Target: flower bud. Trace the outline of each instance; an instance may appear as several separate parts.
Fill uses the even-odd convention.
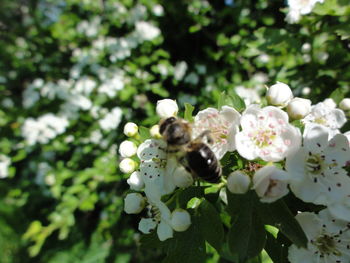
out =
[[[328,107],[332,109],[334,109],[338,106],[337,105],[333,99],[332,98],[328,98],[323,101],[323,103]]]
[[[186,210],[182,209],[176,209],[172,212],[171,219],[171,225],[174,230],[180,232],[187,230],[191,224],[191,219],[190,215]]]
[[[136,154],[137,152],[137,147],[135,143],[131,141],[126,140],[122,142],[119,147],[119,154],[123,157],[130,157]]]
[[[139,191],[144,188],[145,185],[142,179],[141,173],[138,171],[134,171],[130,176],[127,181],[128,185],[129,183],[130,189],[134,190]]]
[[[167,99],[162,99],[164,100],[159,100],[157,103],[156,109],[157,115],[164,119],[167,118],[174,116],[176,116],[178,112],[178,106],[175,100]]]
[[[141,212],[145,206],[145,199],[141,194],[137,193],[131,193],[127,195],[124,200],[124,211],[128,214],[137,214]]]
[[[159,131],[159,125],[155,125],[151,127],[150,132],[151,136],[154,138],[158,139],[162,138],[162,136]]]
[[[193,178],[191,174],[182,166],[178,166],[180,167],[177,167],[173,174],[173,180],[176,186],[181,188],[185,188],[191,186],[193,183]]]
[[[287,187],[288,183],[288,176],[286,172],[277,168],[277,167],[270,165],[271,166],[266,166],[258,170],[255,174],[253,178],[253,187],[258,195],[261,199],[259,200],[262,202],[270,203],[275,201],[286,195],[289,191]]]
[[[286,106],[288,103],[293,97],[292,91],[288,85],[281,82],[277,82],[277,84],[271,86],[268,90],[266,96],[269,103],[276,106]]]
[[[236,172],[232,172],[228,177],[227,182],[227,187],[231,193],[238,194],[242,194],[246,193],[249,189],[250,184],[251,182],[250,177],[243,172],[241,171],[234,171]]]
[[[311,109],[311,101],[307,99],[299,98],[294,98],[288,103],[287,110],[289,117],[296,120],[304,118],[306,115],[310,113]]]
[[[340,109],[344,110],[345,111],[350,111],[350,98],[344,98],[340,103],[339,105]]]
[[[133,172],[136,169],[137,163],[133,160],[129,158],[125,158],[120,162],[119,166],[119,170],[120,168],[121,172],[126,173],[128,174]]]
[[[131,137],[135,136],[138,132],[138,127],[135,123],[129,122],[127,123],[126,123],[124,127],[124,131],[123,131],[126,136]]]

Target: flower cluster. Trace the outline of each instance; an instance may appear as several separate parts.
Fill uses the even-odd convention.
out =
[[[265,106],[251,104],[241,113],[229,105],[201,110],[193,117],[186,121],[178,117],[179,107],[175,101],[168,99],[158,101],[156,111],[161,120],[160,125],[166,121],[180,119],[190,127],[188,144],[174,149],[174,145],[167,145],[167,137],[162,137],[157,124],[148,131],[152,138],[141,139],[138,126],[133,123],[126,123],[123,133],[131,139],[121,143],[119,151],[121,157],[120,168],[123,172],[131,174],[127,181],[131,191],[125,198],[125,212],[131,214],[140,213],[146,206],[148,210],[148,217],[142,218],[138,229],[145,234],[156,228],[160,241],[173,237],[173,231],[185,231],[191,223],[191,211],[185,211],[186,207],[178,207],[171,213],[163,197],[175,194],[180,189],[191,186],[195,180],[206,178],[205,174],[199,175],[194,172],[196,168],[185,162],[189,145],[199,141],[209,147],[217,160],[226,159],[235,154],[245,163],[241,168],[222,173],[220,187],[227,186],[228,191],[234,194],[241,195],[254,190],[261,203],[272,203],[284,197],[291,191],[298,198],[304,201],[328,207],[318,215],[307,213],[298,214],[297,219],[304,230],[314,221],[318,223],[313,225],[314,231],[305,230],[309,241],[308,249],[302,249],[293,245],[290,249],[290,262],[300,262],[301,257],[307,255],[311,260],[313,252],[319,258],[326,258],[340,260],[336,263],[349,258],[349,240],[345,238],[348,234],[345,222],[350,219],[350,179],[345,168],[350,164],[349,132],[342,134],[340,129],[346,121],[345,113],[330,99],[312,106],[310,100],[294,97],[288,85],[278,82],[267,90],[266,97],[269,105]],[[174,125],[172,132],[176,134],[177,141],[186,134],[178,134],[178,127]],[[221,195],[223,202],[227,204],[227,196]],[[347,102],[343,99],[341,105],[344,110]],[[229,168],[224,161],[222,169]]]

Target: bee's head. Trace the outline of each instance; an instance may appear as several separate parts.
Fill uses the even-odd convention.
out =
[[[175,122],[177,119],[174,117],[170,117],[166,119],[165,119],[160,122],[159,129],[160,134],[164,135],[164,133],[168,126]]]
[[[187,143],[191,140],[191,131],[189,123],[182,119],[178,119],[174,117],[169,117],[161,122],[159,130],[163,137],[167,142],[168,144],[173,145],[183,145]]]

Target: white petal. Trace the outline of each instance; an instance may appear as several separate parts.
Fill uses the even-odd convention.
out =
[[[157,225],[156,221],[154,219],[150,218],[142,218],[139,223],[138,229],[143,233],[145,234],[149,234],[152,230],[154,230]]]
[[[220,113],[221,114],[225,117],[226,120],[232,123],[239,123],[240,116],[239,112],[234,109],[234,108],[227,106],[222,106]]]
[[[239,154],[243,157],[249,160],[253,160],[257,158],[258,156],[255,145],[253,144],[251,140],[244,132],[239,132],[241,133],[236,134],[236,147]]]
[[[345,166],[346,162],[350,160],[350,150],[348,141],[345,135],[341,134],[337,134],[329,141],[329,145],[325,152],[326,160],[328,162],[333,162],[333,160],[336,160],[336,162],[339,166],[340,167]]]
[[[333,216],[336,218],[347,221],[349,221],[350,215],[350,210],[349,203],[339,203],[337,204],[333,204],[327,207],[332,215]],[[350,200],[348,200],[348,202],[350,201]]]
[[[160,241],[164,241],[165,240],[173,237],[173,230],[170,225],[166,223],[163,221],[161,221],[158,226],[157,231],[158,236]]]
[[[299,214],[295,217],[303,229],[305,233],[309,240],[313,239],[319,235],[321,231],[322,222],[318,217],[316,214],[308,212],[304,212]]]
[[[293,245],[289,248],[288,253],[288,260],[292,263],[316,263],[317,255],[315,258],[315,255],[310,251],[306,249],[302,248],[298,248],[297,246]]]
[[[137,154],[140,160],[152,160],[153,158],[162,159],[166,159],[167,154],[166,153],[166,148],[167,146],[164,140],[149,139],[145,141],[138,147]]]
[[[319,153],[323,150],[325,149],[328,144],[328,130],[326,127],[319,125],[311,124],[306,125],[306,126],[310,125],[308,129],[306,128],[305,127],[305,132],[307,129],[307,133],[304,136],[304,145],[307,149],[307,150],[312,152],[313,153]]]

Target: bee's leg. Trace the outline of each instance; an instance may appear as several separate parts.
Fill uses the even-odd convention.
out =
[[[213,144],[214,141],[211,135],[210,136],[211,131],[210,130],[206,130],[202,132],[195,140],[196,141],[198,140],[199,141],[203,139],[205,137],[206,137],[209,144]]]

